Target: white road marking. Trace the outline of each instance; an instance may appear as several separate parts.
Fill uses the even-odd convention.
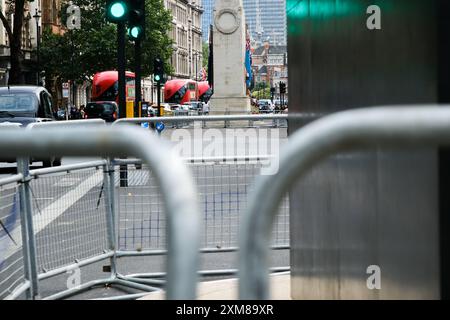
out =
[[[92,189],[102,181],[103,177],[103,171],[97,171],[97,172],[73,189],[62,196],[57,200],[48,206],[39,213],[34,214],[33,218],[34,228],[34,233],[36,234],[41,231],[66,211]],[[21,228],[16,227],[11,233],[11,235],[18,245],[14,245],[9,237],[2,237],[0,240],[0,247],[4,253],[0,252],[0,262],[5,260],[14,254],[22,248],[22,239]]]

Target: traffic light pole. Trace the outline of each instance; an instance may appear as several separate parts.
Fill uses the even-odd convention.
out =
[[[117,25],[117,35],[118,55],[117,59],[118,65],[118,83],[119,111],[119,118],[126,118],[126,113],[125,78],[125,70],[126,66],[125,55],[125,22],[118,22]],[[120,187],[128,187],[128,178],[127,165],[120,165]]]
[[[135,43],[135,96],[135,102],[134,115],[135,117],[139,117],[140,110],[142,110],[141,105],[141,99],[142,101],[141,92],[141,40],[136,38]],[[142,113],[141,116],[145,116]]]
[[[119,93],[118,91],[119,103],[119,118],[126,118],[126,113],[125,78],[125,70],[126,66],[125,55],[125,22],[117,22],[117,30],[118,52],[118,58],[117,56],[118,64],[118,87]]]
[[[161,82],[158,81],[157,84],[157,103],[158,113],[158,117],[161,117]]]

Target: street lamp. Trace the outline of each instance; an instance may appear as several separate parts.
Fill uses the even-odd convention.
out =
[[[197,81],[200,80],[198,74],[198,65],[200,56],[197,52],[196,57],[196,75]]]
[[[197,81],[198,79],[197,72],[198,74],[197,66],[198,68],[198,53],[196,52],[194,52],[193,55],[195,57],[194,61],[195,67],[195,73],[194,80]]]
[[[37,59],[37,73],[36,77],[37,81],[37,85],[39,86],[41,81],[40,80],[40,33],[39,20],[41,17],[40,12],[37,7],[35,10],[35,15],[33,15],[33,19],[34,17],[36,21],[36,39]]]

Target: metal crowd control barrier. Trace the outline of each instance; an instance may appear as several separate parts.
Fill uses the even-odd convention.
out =
[[[71,127],[90,126],[103,125],[107,123],[104,120],[100,119],[83,119],[81,120],[55,121],[41,122],[37,122],[29,124],[26,128],[29,130],[40,128],[57,127],[65,127],[63,128]]]
[[[165,117],[136,118],[126,118],[117,120],[114,124],[131,123],[154,123],[158,122],[175,123],[183,123],[202,122],[204,127],[207,122],[224,122],[224,127],[227,128],[230,126],[229,122],[234,121],[248,121],[250,127],[253,126],[255,121],[263,121],[272,120],[272,125],[276,127],[281,125],[281,121],[287,122],[288,118],[288,114],[272,114],[268,115],[222,115],[200,116],[187,116]]]
[[[246,208],[248,193],[252,191],[254,178],[259,175],[262,168],[270,163],[272,156],[243,156],[241,157],[199,157],[185,158],[184,161],[189,165],[197,186],[199,204],[202,212],[203,226],[200,250],[206,261],[208,254],[238,252],[238,233],[242,210]],[[166,222],[164,211],[160,204],[160,192],[154,185],[152,171],[136,169],[141,162],[136,159],[115,159],[112,164],[116,169],[124,165],[128,165],[128,186],[124,188],[117,188],[116,199],[118,210],[118,258],[164,255],[166,239],[161,232]],[[273,238],[270,249],[277,250],[289,250],[289,202],[287,196],[280,206],[277,222],[272,230]],[[160,278],[164,275],[158,272],[125,275],[120,278],[146,282],[150,278]],[[208,269],[199,271],[200,276],[218,276],[236,274],[238,269]],[[288,271],[289,267],[278,262],[272,271]],[[115,183],[117,187],[120,183],[119,172],[116,171]],[[155,280],[159,282],[164,280]]]
[[[347,151],[365,147],[384,147],[437,146],[441,144],[450,145],[450,110],[448,106],[425,105],[418,107],[405,106],[371,108],[341,112],[325,117],[306,126],[291,136],[285,150],[281,154],[278,174],[271,176],[261,176],[251,197],[247,211],[243,217],[240,233],[239,284],[239,298],[244,299],[268,299],[268,279],[267,254],[269,243],[270,229],[276,214],[276,209],[283,197],[297,179],[302,177],[307,171],[321,160],[330,155],[339,151]],[[272,190],[268,195],[267,189]]]
[[[170,147],[149,133],[132,126],[122,128],[90,127],[78,128],[60,128],[56,126],[52,129],[43,127],[39,130],[23,130],[15,128],[1,128],[0,149],[8,155],[16,155],[19,159],[18,167],[20,174],[0,180],[0,199],[8,199],[6,207],[0,207],[0,212],[16,235],[21,234],[22,242],[18,249],[11,253],[11,260],[2,259],[0,263],[20,263],[23,259],[24,277],[16,279],[10,286],[16,289],[6,298],[13,299],[26,292],[28,298],[39,298],[39,280],[104,259],[111,259],[111,276],[107,279],[91,281],[46,298],[54,299],[68,296],[97,285],[114,284],[148,291],[155,288],[118,278],[115,269],[116,252],[114,206],[114,172],[107,161],[101,161],[95,164],[103,169],[104,188],[106,196],[111,198],[105,206],[106,218],[101,222],[107,225],[107,249],[104,254],[91,257],[60,268],[53,268],[61,263],[55,263],[50,271],[38,274],[38,264],[42,264],[36,251],[36,243],[39,239],[34,232],[45,224],[38,215],[33,214],[33,208],[39,210],[31,201],[33,191],[30,185],[33,176],[84,169],[86,165],[78,165],[29,171],[27,157],[31,155],[39,157],[52,156],[96,156],[111,157],[129,155],[141,158],[152,168],[156,181],[161,189],[167,220],[167,275],[166,290],[168,299],[193,299],[196,295],[199,238],[201,221],[196,200],[197,194],[189,172],[180,159],[170,151]],[[17,200],[10,199],[18,192],[15,188],[4,196],[2,191],[7,187],[19,181],[20,210],[17,209]],[[53,209],[41,216],[51,220],[55,218]],[[20,229],[16,225],[18,220],[13,218],[19,210],[21,214]],[[5,273],[15,271],[9,264],[6,269]],[[1,234],[1,244],[8,235]],[[6,282],[13,277],[7,273]],[[97,181],[92,181],[95,186]]]

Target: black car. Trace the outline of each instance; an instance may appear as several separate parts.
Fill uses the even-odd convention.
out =
[[[17,123],[22,126],[26,126],[31,123],[36,122],[51,121],[55,120],[55,116],[56,108],[53,107],[51,95],[44,87],[34,86],[12,86],[8,87],[0,87],[0,123],[8,122],[13,123]]]
[[[32,123],[50,121],[55,121],[56,109],[53,107],[51,95],[44,87],[36,86],[10,86],[8,87],[0,87],[0,128],[4,126],[11,126],[25,127]],[[34,161],[43,161],[44,166],[61,165],[61,160],[57,158],[49,159],[31,159]],[[0,161],[15,162],[17,159],[1,156]]]
[[[117,119],[118,115],[118,107],[116,102],[110,101],[100,101],[96,102],[89,102],[84,109],[85,113],[85,118],[90,119],[95,118],[99,118],[104,120],[107,122],[113,122]]]

